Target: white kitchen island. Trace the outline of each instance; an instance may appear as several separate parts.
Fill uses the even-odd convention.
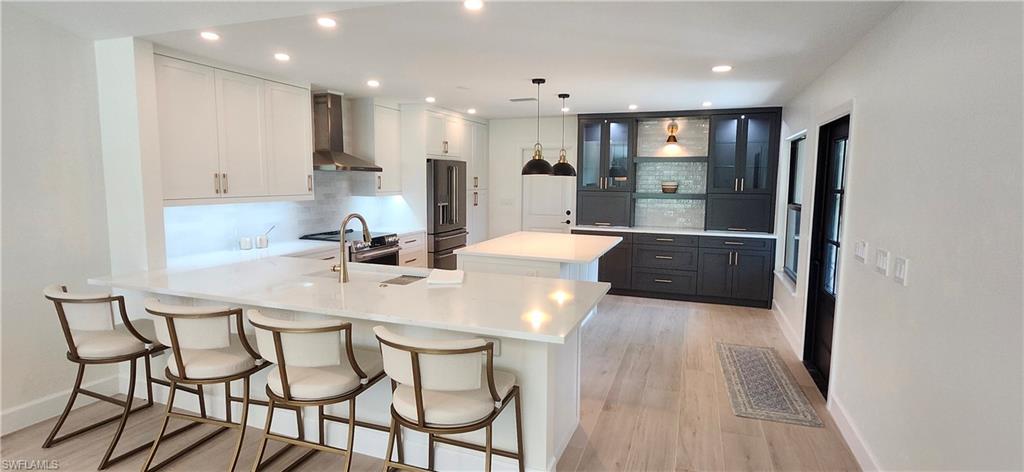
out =
[[[619,236],[602,236],[520,231],[488,240],[456,250],[458,268],[467,271],[499,273],[589,281],[597,281],[598,259],[623,240]]]
[[[144,298],[154,296],[171,303],[194,304],[226,304],[248,308],[259,308],[273,316],[339,316],[353,323],[354,344],[377,348],[371,327],[382,324],[404,335],[442,339],[480,336],[497,341],[495,367],[515,373],[523,395],[523,414],[525,465],[528,470],[553,470],[579,421],[579,326],[610,288],[606,283],[467,271],[461,286],[433,286],[422,280],[404,286],[384,282],[401,274],[426,276],[431,269],[350,264],[351,281],[342,285],[323,260],[271,256],[262,259],[199,269],[168,269],[89,279],[92,284],[113,287],[125,294],[132,317],[146,317],[141,305]],[[389,422],[390,384],[384,380],[359,397],[357,417],[383,425]],[[438,469],[483,470],[482,454],[441,445],[437,446]],[[355,451],[382,458],[387,434],[360,428],[356,434]],[[495,447],[514,451],[513,416],[510,409],[495,424]],[[426,465],[426,437],[406,430],[405,448],[407,460]],[[342,445],[346,435],[340,425],[332,425],[327,434],[329,444]],[[255,405],[250,411],[249,425],[262,428],[266,409]],[[282,410],[274,425],[286,434],[294,419],[292,413]],[[262,398],[267,368],[254,378],[253,396]],[[510,470],[516,467],[513,461],[495,456],[496,470]],[[306,434],[316,438],[315,416],[307,415]],[[162,375],[166,355],[154,360],[153,372]],[[461,438],[482,443],[482,434],[466,437]],[[211,409],[224,402],[206,400]],[[194,409],[199,405],[182,402],[181,406]],[[193,396],[180,394],[182,400],[192,401]],[[340,407],[333,412],[344,416]]]

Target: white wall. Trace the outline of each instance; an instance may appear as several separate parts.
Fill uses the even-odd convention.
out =
[[[493,238],[516,231],[521,230],[522,194],[522,182],[521,171],[524,161],[522,155],[523,148],[531,149],[537,140],[537,125],[536,118],[516,118],[514,119],[494,119],[489,121],[489,166],[490,178],[489,237]],[[544,157],[552,164],[557,163],[561,140],[561,117],[543,117],[541,121],[541,142],[544,147]],[[565,135],[568,161],[576,168],[577,116],[568,114],[565,118]]]
[[[895,470],[1020,470],[1022,466],[1022,125],[1022,4],[910,3],[904,4],[783,109],[785,125],[790,132],[808,128],[807,150],[816,150],[818,126],[852,103],[851,138],[837,312],[829,406],[847,426],[844,432],[865,467]],[[853,259],[852,248],[855,240],[868,241],[870,253],[879,247],[910,259],[909,286],[904,287]],[[799,262],[800,274],[796,296],[777,283],[774,297],[785,324],[802,341],[809,256],[804,249]],[[809,235],[814,164],[810,155],[802,161],[805,167],[803,235]]]
[[[3,434],[59,413],[73,382],[76,367],[65,359],[66,346],[52,304],[41,296],[42,287],[61,281],[75,287],[84,286],[86,277],[108,273],[110,269],[99,128],[93,43],[28,15],[5,2],[2,13],[2,116],[2,295],[2,390]],[[98,365],[88,376],[89,381],[116,375],[116,371]]]

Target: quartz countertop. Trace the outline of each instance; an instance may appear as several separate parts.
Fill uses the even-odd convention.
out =
[[[616,246],[623,238],[613,237],[559,233],[528,232],[520,231],[464,247],[454,252],[459,255],[479,256],[566,263],[588,263],[597,259]]]
[[[401,274],[427,276],[432,269],[351,263],[349,283],[340,284],[336,273],[330,271],[331,264],[315,259],[267,256],[258,259],[202,268],[170,268],[124,275],[89,278],[89,284],[240,305],[280,309],[447,330],[477,335],[561,344],[580,324],[611,287],[608,283],[473,272],[467,272],[461,285],[450,286],[428,285],[424,279],[404,286],[381,283]]]
[[[300,239],[279,241],[271,240],[268,248],[260,249],[243,250],[237,249],[207,252],[192,255],[168,258],[167,267],[173,269],[201,268],[280,256],[294,256],[327,250],[333,248],[338,249],[340,245],[336,242],[305,240]]]
[[[572,227],[573,230],[614,232],[672,234],[683,235],[748,238],[777,239],[777,236],[773,233],[740,232],[734,231],[721,231],[705,230],[698,228],[649,227],[637,226],[632,227],[620,226],[603,226],[580,225]]]

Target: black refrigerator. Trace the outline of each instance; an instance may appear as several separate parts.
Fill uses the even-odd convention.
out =
[[[432,268],[456,269],[456,257],[454,251],[465,246],[468,233],[466,229],[466,163],[461,161],[427,159],[427,194],[428,198],[427,219],[428,266]]]

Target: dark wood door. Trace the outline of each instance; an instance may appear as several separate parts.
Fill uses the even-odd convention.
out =
[[[770,252],[760,251],[750,251],[736,250],[733,259],[733,284],[732,297],[751,300],[767,300],[770,294],[772,257]]]
[[[740,147],[741,115],[713,115],[710,122],[709,151],[707,193],[733,193],[738,192],[739,184]]]
[[[579,191],[577,197],[577,224],[582,225],[615,226],[630,226],[631,201],[631,194],[624,192],[584,191]]]
[[[731,264],[733,251],[725,249],[709,249],[701,248],[699,252],[698,294],[703,296],[716,297],[730,297],[732,293],[733,273]]]
[[[631,245],[621,241],[618,245],[604,255],[599,259],[598,278],[599,281],[611,283],[611,289],[616,289],[627,290],[631,288],[631,272],[632,252]]]
[[[811,266],[809,284],[807,323],[805,338],[805,364],[822,394],[826,396],[831,370],[831,357],[839,270],[845,177],[845,165],[848,146],[849,128],[849,117],[845,116],[820,128],[818,158],[814,200],[814,213],[812,225]]]

